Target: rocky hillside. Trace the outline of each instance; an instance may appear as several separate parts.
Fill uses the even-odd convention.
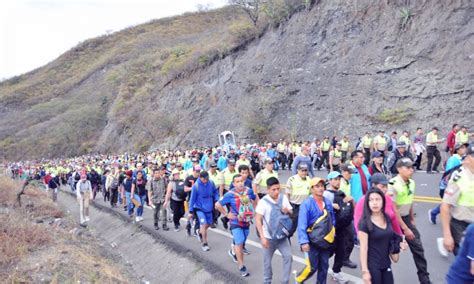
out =
[[[154,21],[110,35],[86,41],[44,67],[0,84],[0,155],[9,158],[74,155],[94,151],[142,150],[151,147],[166,147],[217,144],[217,133],[227,129],[235,131],[241,139],[252,141],[282,137],[308,139],[319,135],[348,134],[354,137],[367,129],[413,129],[418,126],[427,128],[437,124],[445,130],[454,122],[470,124],[474,117],[473,81],[474,39],[473,27],[474,7],[470,1],[338,1],[320,0],[309,9],[287,12],[279,24],[267,25],[271,19],[263,19],[256,28],[239,9],[233,7]]]

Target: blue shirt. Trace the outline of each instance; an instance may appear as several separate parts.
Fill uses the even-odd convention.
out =
[[[229,205],[230,207],[230,212],[236,216],[239,214],[239,208],[237,208],[237,201],[238,197],[234,194],[236,192],[233,190],[224,194],[224,195],[218,202],[223,206]],[[237,217],[231,220],[230,219],[231,228],[236,227],[244,228],[248,228],[250,224],[249,223],[245,223],[239,222],[239,221]],[[247,193],[249,197],[252,201],[256,199],[256,196],[254,192],[251,188],[246,188]]]
[[[471,265],[471,261],[474,261],[474,224],[472,224],[467,227],[465,236],[464,241],[460,249],[459,253],[455,259],[448,272],[446,278],[448,284],[467,284],[474,283],[474,277],[470,271]]]
[[[190,200],[189,207],[189,211],[192,212],[196,209],[206,213],[213,212],[214,208],[214,202],[219,199],[219,193],[216,187],[213,182],[208,182],[204,185],[199,178],[198,178],[192,187]]]
[[[222,157],[219,157],[217,164],[218,169],[221,171],[223,171],[226,167],[227,169],[227,159],[225,157],[221,156]]]
[[[292,174],[295,175],[297,174],[297,169],[299,164],[302,163],[306,163],[306,164],[308,167],[308,173],[311,178],[315,176],[314,172],[313,163],[311,162],[311,158],[308,156],[297,156],[294,161],[292,167]]]
[[[317,219],[323,215],[323,211],[319,207],[312,195],[311,195],[306,199],[304,200],[299,209],[299,213],[297,230],[298,234],[298,240],[300,245],[311,243],[308,237],[307,230]],[[329,199],[323,197],[325,208],[332,217],[332,222],[335,227],[335,214],[333,209],[332,204]]]

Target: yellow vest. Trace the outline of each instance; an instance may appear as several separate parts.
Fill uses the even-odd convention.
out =
[[[231,171],[227,168],[223,171],[224,183],[225,187],[229,188],[233,180],[233,177],[238,174],[238,171],[236,170],[235,169],[233,173],[229,172]]]
[[[438,137],[437,133],[436,136],[433,132],[429,132],[427,135],[426,140],[427,145],[429,146],[433,146],[437,145],[433,143],[438,142]],[[433,145],[430,145],[431,144]]]
[[[395,189],[396,193],[395,203],[398,205],[405,205],[412,204],[414,199],[415,189],[415,181],[412,179],[409,180],[409,185],[408,185],[403,181],[402,181],[396,177],[391,179],[390,183],[392,184],[394,189]]]
[[[272,171],[271,174],[268,170],[264,169],[260,172],[260,175],[261,179],[259,185],[259,186],[263,188],[267,188],[267,184],[266,183],[269,178],[272,177],[278,178],[278,174],[276,171]]]
[[[341,158],[342,156],[342,152],[336,149],[334,149],[333,153],[333,157],[336,158]]]
[[[407,146],[410,146],[411,145],[411,141],[410,138],[409,138],[405,136],[402,136],[398,139],[402,142],[405,142]]]
[[[364,136],[362,139],[362,143],[364,148],[370,148],[370,147],[372,143],[372,138],[368,137],[369,136]]]
[[[386,137],[382,137],[378,136],[374,138],[374,144],[379,144],[377,145],[378,149],[376,150],[384,150],[387,143],[386,139],[384,138]]]
[[[219,177],[220,173],[217,169],[215,174],[212,174],[209,170],[209,179],[214,182],[215,186],[218,187],[219,185]]]
[[[458,143],[465,144],[469,142],[469,133],[462,133],[461,131],[456,134],[456,143]]]
[[[279,143],[277,146],[277,151],[280,152],[284,152],[285,148],[285,145],[283,143]]]
[[[299,175],[295,175],[291,177],[290,176],[291,184],[291,195],[309,195],[310,193],[310,178],[306,176],[306,180],[303,180]]]
[[[351,195],[351,188],[350,183],[343,178],[341,178],[340,187],[339,189],[343,192],[344,192],[346,196],[350,197]]]
[[[474,182],[471,182],[468,177],[466,173],[466,170],[461,171],[457,172],[457,174],[453,179],[459,187],[460,191],[460,194],[457,205],[465,207],[474,207]]]
[[[321,150],[324,151],[329,151],[331,144],[330,142],[323,141],[322,143]]]
[[[346,141],[342,140],[341,143],[341,151],[347,152],[349,147],[349,141]]]

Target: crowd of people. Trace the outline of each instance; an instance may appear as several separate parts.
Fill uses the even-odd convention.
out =
[[[208,229],[220,226],[232,233],[233,240],[227,254],[237,265],[238,272],[243,278],[250,274],[244,259],[248,252],[245,245],[251,226],[255,225],[263,250],[264,283],[272,283],[272,258],[277,250],[281,253],[283,261],[281,280],[287,284],[293,276],[295,283],[304,283],[317,272],[317,283],[326,283],[329,267],[329,259],[334,256],[331,279],[343,284],[348,281],[341,271],[342,267],[360,268],[364,283],[394,283],[391,265],[399,260],[400,253],[410,247],[417,270],[419,283],[431,283],[419,230],[416,225],[413,207],[416,184],[412,177],[415,170],[421,170],[423,153],[427,155],[426,173],[432,174],[444,168],[440,184],[441,204],[428,212],[430,222],[436,224],[437,214],[441,215],[444,238],[440,238],[439,249],[444,255],[451,251],[457,256],[446,278],[448,283],[474,283],[474,277],[474,144],[469,144],[472,134],[463,126],[454,125],[446,139],[441,139],[436,126],[425,136],[419,127],[412,138],[409,132],[385,134],[383,130],[373,137],[369,132],[352,144],[347,136],[318,139],[304,142],[271,141],[263,146],[255,144],[236,145],[227,152],[219,146],[184,150],[158,150],[135,154],[127,153],[116,155],[101,154],[62,159],[6,163],[5,167],[7,175],[27,181],[34,179],[43,180],[55,201],[60,186],[68,186],[75,193],[80,206],[79,224],[86,226],[90,221],[89,204],[99,196],[113,208],[123,210],[138,223],[144,222],[144,206],[153,208],[152,221],[155,229],[169,231],[168,223],[172,223],[175,232],[180,232],[182,219],[186,219],[185,234],[198,238],[203,252],[209,251]],[[292,275],[292,257],[290,240],[296,240],[304,254],[306,267]],[[349,258],[355,246],[360,246],[359,264]],[[448,158],[445,165],[441,164],[441,144],[445,142]],[[280,170],[291,170],[291,175],[283,184],[279,177]],[[326,178],[317,177],[316,171],[327,171]]]

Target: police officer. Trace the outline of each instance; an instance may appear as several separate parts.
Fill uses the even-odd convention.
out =
[[[341,142],[340,140],[341,146],[341,150],[342,154],[341,161],[343,164],[347,159],[347,154],[349,150],[349,143],[348,136],[345,135],[342,140]]]
[[[441,207],[441,219],[443,227],[444,247],[449,251],[453,251],[456,256],[460,247],[459,245],[466,229],[474,220],[474,144],[469,145],[461,167],[453,173],[445,191]]]
[[[427,262],[424,254],[424,250],[420,235],[415,225],[413,206],[414,195],[415,191],[415,181],[411,178],[414,172],[413,165],[413,161],[409,158],[404,157],[397,161],[396,166],[399,174],[390,180],[388,189],[390,194],[392,195],[396,205],[397,216],[413,256],[416,267],[420,284],[431,283],[427,267]]]
[[[329,169],[329,153],[331,149],[331,144],[329,140],[329,136],[325,136],[324,139],[321,144],[321,154],[320,152],[321,159],[318,165],[318,171],[320,170],[323,163],[327,170]]]
[[[297,174],[292,176],[288,179],[287,184],[286,193],[292,207],[293,213],[292,218],[293,226],[290,232],[290,238],[296,230],[298,222],[299,208],[301,204],[310,194],[310,179],[308,176],[308,165],[304,163],[299,163]]]
[[[370,132],[366,132],[366,135],[362,138],[361,142],[362,146],[362,150],[364,154],[365,159],[364,164],[368,166],[370,162],[371,156],[371,152],[372,140]]]
[[[274,164],[273,159],[272,159],[268,157],[264,159],[264,169],[257,174],[253,182],[252,188],[255,193],[258,193],[258,197],[261,198],[266,195],[267,191],[267,185],[266,183],[269,178],[272,177],[278,178],[278,173],[272,169]]]

